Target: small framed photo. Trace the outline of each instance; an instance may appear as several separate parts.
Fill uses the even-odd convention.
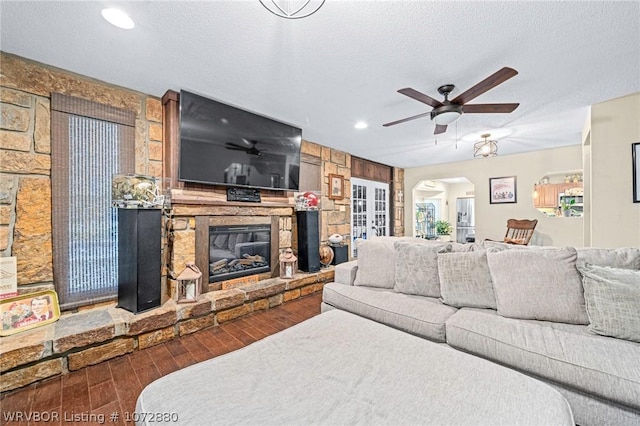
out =
[[[640,203],[640,142],[632,144],[632,155],[633,187],[633,203]]]
[[[4,299],[0,301],[0,315],[2,319],[2,326],[0,329],[0,336],[6,336],[52,323],[58,320],[60,316],[60,312],[57,294],[51,290],[48,290],[25,294],[10,298]]]
[[[517,181],[515,176],[511,176],[509,177],[498,177],[489,179],[490,189],[490,204],[494,204],[517,203]]]
[[[340,175],[334,174],[329,174],[329,199],[340,200],[344,198],[344,177]]]

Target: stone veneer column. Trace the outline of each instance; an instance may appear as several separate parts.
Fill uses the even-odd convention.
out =
[[[393,168],[393,179],[392,186],[393,190],[392,194],[392,207],[394,211],[394,219],[393,228],[395,236],[405,236],[404,219],[404,199],[405,195],[404,190],[404,169],[397,168]]]

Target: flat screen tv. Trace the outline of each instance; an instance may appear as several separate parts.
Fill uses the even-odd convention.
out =
[[[180,116],[179,131],[180,139],[178,177],[180,181],[231,186],[237,186],[286,190],[298,190],[299,184],[301,129],[263,116],[246,111],[187,91],[183,90],[180,93]]]

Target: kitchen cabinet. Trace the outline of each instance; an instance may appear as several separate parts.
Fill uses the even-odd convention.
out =
[[[558,207],[558,184],[544,184],[542,185],[538,185],[535,189],[537,192],[537,197],[534,197],[534,207],[539,208],[554,208]]]
[[[537,195],[533,200],[534,207],[539,208],[557,208],[559,205],[559,195],[566,193],[567,190],[574,188],[583,188],[583,182],[578,182],[576,183],[562,183],[552,184],[554,183],[537,185],[534,189],[537,193]]]
[[[582,188],[584,183],[580,182],[575,183],[571,182],[573,183],[561,183],[557,185],[558,187],[558,194],[567,193],[565,192],[569,189],[576,188]]]

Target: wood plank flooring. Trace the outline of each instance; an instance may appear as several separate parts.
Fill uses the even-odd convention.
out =
[[[236,350],[314,316],[320,314],[321,293],[319,292],[284,304],[268,310],[256,312],[244,317],[161,344],[48,380],[2,396],[0,400],[0,425],[28,425],[105,424],[116,425],[131,424],[137,398],[142,389],[157,378],[193,364]]]

